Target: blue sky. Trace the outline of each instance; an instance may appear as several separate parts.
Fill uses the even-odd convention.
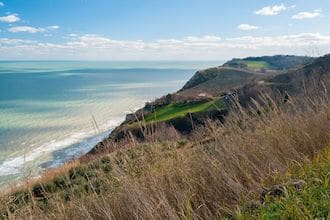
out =
[[[279,53],[309,55],[318,55],[328,53],[330,48],[330,20],[329,16],[330,0],[292,0],[288,1],[264,0],[125,0],[0,0],[0,59],[26,59],[115,60],[220,60],[236,57],[277,54]]]

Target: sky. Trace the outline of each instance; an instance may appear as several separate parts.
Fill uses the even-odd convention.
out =
[[[285,54],[319,56],[330,52],[330,0],[177,0],[0,0],[0,60],[225,60],[238,57]]]

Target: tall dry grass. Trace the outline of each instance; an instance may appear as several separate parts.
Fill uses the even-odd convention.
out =
[[[87,176],[85,183],[89,184],[91,189],[88,193],[69,186],[58,193],[49,194],[42,199],[44,205],[40,205],[40,198],[33,198],[14,208],[10,207],[13,197],[6,196],[1,199],[3,217],[11,219],[19,218],[48,219],[220,219],[235,213],[242,201],[246,199],[257,199],[263,187],[274,184],[274,176],[284,173],[287,167],[293,163],[298,164],[312,156],[330,143],[330,105],[327,96],[318,97],[297,103],[291,100],[279,106],[272,99],[265,95],[260,102],[255,102],[253,107],[245,110],[238,105],[224,124],[209,121],[207,126],[203,128],[197,128],[188,140],[160,141],[156,138],[150,138],[150,142],[140,143],[133,140],[123,148],[112,149],[116,146],[109,143],[112,153],[109,154],[112,170],[108,173],[101,172],[97,169],[93,170],[94,176]],[[161,134],[165,136],[168,131],[165,127],[157,132],[157,136]],[[69,199],[63,199],[63,190],[68,195]]]

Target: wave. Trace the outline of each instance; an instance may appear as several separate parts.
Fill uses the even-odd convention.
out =
[[[10,157],[0,164],[0,177],[12,175],[16,175],[17,176],[22,175],[23,170],[25,169],[27,165],[32,163],[36,164],[39,169],[53,168],[60,165],[64,163],[68,160],[86,153],[100,141],[105,138],[111,131],[113,129],[121,123],[125,119],[122,117],[117,117],[110,120],[99,128],[96,136],[94,131],[84,132],[76,132],[60,140],[52,140],[28,152],[23,153],[18,156]],[[52,156],[52,154],[56,154],[61,156],[54,158]]]

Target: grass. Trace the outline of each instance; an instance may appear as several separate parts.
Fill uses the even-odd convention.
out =
[[[197,94],[203,93],[207,93],[216,96],[222,93],[227,92],[249,82],[254,78],[257,77],[259,78],[261,76],[252,73],[249,71],[242,69],[236,69],[224,67],[219,68],[213,68],[197,72],[187,83],[184,87],[184,90],[179,92],[180,96],[187,97],[195,97],[199,95]]]
[[[292,186],[286,188],[287,191],[285,196],[276,199],[272,198],[266,198],[266,201],[264,205],[255,210],[247,209],[236,217],[239,219],[316,219],[326,219],[330,217],[330,146],[329,146],[322,151],[312,160],[308,160],[301,165],[294,165],[287,171],[285,176],[277,176],[276,181],[284,183],[293,179],[297,179],[302,180],[306,183],[305,187],[299,190]]]
[[[192,103],[172,103],[168,105],[158,108],[155,112],[145,116],[145,121],[148,122],[156,121],[156,122],[169,120],[178,117],[182,117],[188,114],[189,113],[193,113],[206,111],[214,109],[224,109],[223,99],[218,98],[211,101],[206,102]]]
[[[239,107],[227,119],[225,124],[210,122],[206,127],[197,129],[187,141],[183,137],[178,141],[174,140],[164,142],[154,141],[139,143],[133,140],[116,148],[112,153],[87,160],[78,162],[59,172],[48,171],[48,176],[25,187],[15,189],[0,197],[0,218],[11,219],[221,219],[235,216],[244,199],[253,199],[259,196],[263,187],[278,184],[278,176],[286,174],[293,164],[304,167],[305,161],[330,144],[330,105],[327,99],[305,101],[302,105],[288,102],[283,106],[278,106],[270,99],[265,96],[267,106],[258,105],[252,109],[243,109]],[[316,212],[324,213],[324,209],[316,204]],[[164,136],[168,135],[169,129],[158,131]],[[321,198],[318,193],[314,195],[307,192],[306,196]],[[314,173],[314,167],[305,169]],[[296,216],[288,212],[289,217]],[[299,172],[293,173],[299,176]]]
[[[263,68],[268,69],[270,66],[267,62],[263,61],[241,61],[245,64],[246,64],[249,69],[257,70],[261,70]]]

